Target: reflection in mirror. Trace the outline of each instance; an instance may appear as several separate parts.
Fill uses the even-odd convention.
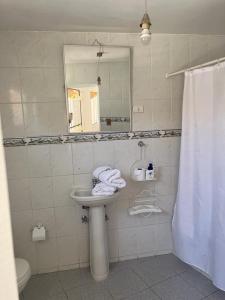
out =
[[[130,88],[130,48],[124,47],[103,47],[100,43],[96,46],[82,46],[68,45],[64,46],[65,87],[66,91],[69,133],[90,132],[102,132],[125,131],[131,131],[131,126],[130,117],[131,113]]]

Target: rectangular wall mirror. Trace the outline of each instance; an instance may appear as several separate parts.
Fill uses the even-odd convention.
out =
[[[130,48],[126,47],[111,47],[99,45],[95,46],[64,45],[64,52],[65,88],[66,94],[68,118],[68,123],[69,133],[94,132],[118,132],[131,131],[131,106],[130,83]]]

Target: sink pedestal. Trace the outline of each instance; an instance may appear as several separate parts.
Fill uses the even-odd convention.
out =
[[[90,245],[90,266],[92,275],[96,281],[100,281],[106,279],[108,275],[109,271],[109,263],[108,248],[106,228],[105,219],[105,206],[99,206],[95,207],[89,207],[89,223]]]
[[[76,189],[71,192],[71,198],[76,200],[77,203],[81,205],[89,208],[89,227],[90,249],[90,263],[91,271],[92,275],[96,281],[100,281],[106,279],[108,275],[109,271],[108,239],[106,230],[105,211],[105,206],[112,202],[116,200],[118,193],[112,195],[104,196],[93,196],[91,190],[81,189]]]

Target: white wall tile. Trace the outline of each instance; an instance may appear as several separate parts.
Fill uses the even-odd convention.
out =
[[[47,134],[49,134],[50,121],[49,118],[49,110],[50,105],[47,103],[37,103],[33,104],[29,103],[27,103],[23,105],[24,113],[24,119],[26,135],[29,136],[37,136]]]
[[[51,145],[50,147],[51,159],[51,163],[53,176],[62,175],[69,175],[73,174],[73,170],[72,153],[71,144],[65,144],[61,145]]]
[[[5,137],[22,137],[25,135],[24,126],[23,114],[22,105],[20,104],[0,104],[0,108],[2,124],[2,128],[4,136]]]
[[[87,173],[89,174],[80,174],[74,175],[74,186],[80,188],[85,188],[92,187],[92,173]]]
[[[53,177],[53,194],[54,206],[72,206],[74,205],[74,201],[70,196],[71,191],[73,186],[73,176],[69,175],[70,176],[59,176]]]
[[[121,170],[122,174],[122,176],[130,176],[130,171],[131,167],[134,163],[134,162],[140,158],[139,148],[137,145],[137,141],[116,141],[114,142],[115,160],[115,167]]]
[[[136,99],[149,99],[152,93],[151,88],[151,72],[150,65],[146,64],[145,66],[139,67],[140,66],[136,67],[133,68],[132,85],[133,85],[132,90],[133,96],[134,102],[134,104]]]
[[[171,223],[167,223],[163,224],[158,224],[156,228],[156,244],[157,250],[161,250],[159,251],[166,250],[172,250],[172,236],[171,227]]]
[[[31,202],[29,190],[29,181],[26,177],[26,179],[9,179],[8,182],[9,194],[11,210],[13,211],[30,210],[31,208]]]
[[[108,229],[108,234],[109,250],[109,256],[111,260],[114,259],[118,259],[119,255],[119,250],[118,235],[118,231],[115,229],[110,229],[109,231]]]
[[[20,70],[21,77],[22,91],[22,98],[24,102],[39,102],[42,100],[40,99],[45,99],[47,98],[45,94],[46,90],[44,87],[45,87],[45,79],[43,75],[43,72],[41,68],[24,68]]]
[[[155,139],[153,140],[151,145],[152,151],[152,155],[153,163],[155,163],[156,167],[159,166],[164,166],[173,165],[171,161],[171,140],[168,138],[164,138],[166,139]]]
[[[172,102],[172,127],[177,129],[181,129],[182,127],[182,111],[183,101],[182,96],[181,98],[173,99]]]
[[[40,38],[41,34],[38,32],[19,32],[17,35],[16,42],[15,40],[16,45],[19,64],[20,66],[29,67],[35,67],[42,66],[43,64],[43,55],[42,46],[40,42]]]
[[[209,59],[209,54],[208,39],[204,36],[194,35],[190,37],[190,65],[193,66],[207,62],[210,58]]]
[[[5,148],[5,154],[7,171],[7,175],[9,179],[16,178],[25,178],[28,176],[28,172],[27,153],[27,147],[7,147],[9,148]]]
[[[93,169],[93,143],[78,143],[72,145],[73,157],[73,168],[74,174],[78,174],[87,173],[91,172]]]
[[[182,75],[178,76],[176,76],[169,79],[167,79],[171,81],[171,95],[172,99],[183,99],[183,95],[184,81],[184,76]]]
[[[173,35],[171,36],[170,45],[170,60],[171,58],[170,67],[170,71],[173,72],[177,70],[186,68],[188,66],[189,62],[189,36],[187,35]]]
[[[98,142],[93,144],[94,158],[94,166],[95,168],[103,165],[108,165],[113,167],[115,162],[114,151],[114,143],[112,142]]]
[[[149,253],[149,255],[151,255],[155,253],[156,247],[156,236],[155,227],[154,225],[150,225],[150,226],[143,227],[139,227],[137,230],[137,234],[138,240],[137,242],[138,246],[138,255],[141,256],[143,256],[140,254]]]
[[[119,256],[121,257],[126,256],[124,257],[133,256],[137,256],[138,251],[137,230],[136,228],[126,228],[124,229],[119,229],[118,232],[119,251]]]
[[[16,41],[18,38],[17,33],[15,32],[11,32],[7,31],[5,32],[1,32],[0,39],[0,67],[14,67],[18,66],[18,55],[16,45]]]
[[[23,104],[24,112],[24,120],[26,133],[28,136],[43,135],[60,134],[67,133],[66,122],[66,108],[64,103],[56,103],[58,102],[53,103],[47,102],[49,103],[29,103]]]
[[[79,261],[82,267],[83,262],[84,263],[88,263],[89,261],[89,256],[90,258],[89,251],[90,247],[89,242],[89,235],[87,234],[80,234],[79,239]]]
[[[56,207],[55,209],[56,227],[57,233],[57,237],[61,237],[66,236],[76,235],[77,232],[79,232],[79,228],[78,227],[79,221],[75,206],[71,207]]]
[[[171,101],[169,100],[154,100],[153,103],[153,116],[152,129],[168,129],[172,127],[172,108]]]
[[[174,184],[175,176],[175,167],[169,167],[165,166],[161,167],[161,165],[158,169],[158,179],[155,184],[156,192],[160,194],[161,195],[174,195],[176,192]]]
[[[50,101],[63,101],[65,96],[64,89],[64,83],[63,70],[59,68],[22,68],[20,72],[21,76],[22,92],[22,98],[24,102],[46,102],[46,100]]]
[[[37,268],[39,273],[44,273],[48,272],[55,271],[58,269],[58,265],[57,248],[56,239],[52,238],[54,239],[47,240],[43,242],[37,243],[36,247],[37,257],[37,263],[38,267]]]
[[[0,103],[20,103],[21,101],[21,90],[20,83],[19,72],[17,68],[0,68]]]
[[[14,240],[29,241],[31,241],[31,237],[33,224],[33,215],[32,210],[25,210],[27,211],[13,212],[11,214],[12,218],[12,222],[13,236]]]
[[[62,67],[63,65],[63,53],[64,37],[66,34],[66,32],[63,36],[60,32],[42,32],[41,37],[41,42],[43,54],[43,62],[44,66],[54,67],[58,66]]]
[[[79,263],[79,238],[80,237],[72,235],[74,236],[69,236],[57,238],[57,246],[59,261],[59,266],[63,266],[76,264]]]
[[[28,150],[28,157],[29,173],[30,177],[40,177],[51,176],[52,174],[51,164],[50,155],[50,146],[48,145],[38,145],[34,146],[29,146],[27,152]]]
[[[30,178],[29,180],[30,188],[30,192],[32,204],[32,208],[35,209],[53,207],[53,189],[52,178],[50,177],[45,177],[41,178]]]

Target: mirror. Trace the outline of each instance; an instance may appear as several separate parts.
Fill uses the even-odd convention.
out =
[[[131,125],[130,74],[130,48],[126,47],[113,47],[103,46],[97,41],[98,45],[94,46],[65,45],[64,49],[65,91],[66,91],[69,133],[92,132],[110,132],[131,131]]]

